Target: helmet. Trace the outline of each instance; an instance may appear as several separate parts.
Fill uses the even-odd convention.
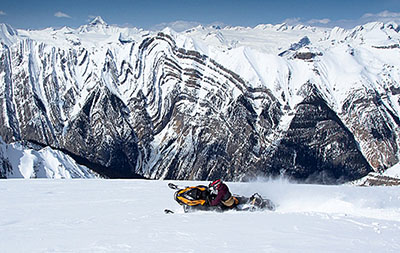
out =
[[[209,186],[210,190],[214,193],[216,193],[218,191],[222,184],[222,180],[221,179],[217,179],[219,180],[216,180],[210,183]]]

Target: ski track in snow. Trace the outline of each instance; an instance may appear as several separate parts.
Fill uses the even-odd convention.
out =
[[[209,212],[183,213],[182,209],[173,199],[174,191],[167,187],[167,181],[125,180],[0,180],[0,238],[1,252],[217,252],[400,252],[400,199],[398,187],[359,187],[346,185],[332,186],[291,184],[284,181],[276,181],[245,183],[228,183],[233,193],[249,196],[256,191],[275,202],[278,209],[274,212],[229,212],[221,213]],[[190,185],[205,184],[207,182],[173,181],[179,185]],[[164,215],[165,207],[174,210],[175,214]]]

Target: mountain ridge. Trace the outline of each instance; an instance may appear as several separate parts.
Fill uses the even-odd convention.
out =
[[[400,64],[398,60],[399,27],[394,24],[368,24],[351,30],[267,25],[241,29],[208,27],[197,27],[178,34],[169,28],[157,33],[133,28],[122,28],[100,22],[90,29],[84,25],[77,29],[46,29],[42,31],[29,31],[19,30],[12,36],[0,36],[2,42],[0,72],[4,86],[0,92],[3,126],[0,133],[7,142],[28,139],[69,151],[103,166],[120,167],[119,175],[135,173],[151,178],[186,179],[207,179],[221,177],[231,180],[246,180],[255,176],[276,174],[273,159],[280,160],[278,172],[291,171],[298,165],[271,156],[280,147],[279,143],[286,138],[295,117],[307,121],[307,113],[299,115],[299,106],[316,94],[336,116],[339,128],[323,123],[316,123],[306,131],[313,134],[316,126],[324,126],[322,131],[341,131],[356,142],[346,149],[337,149],[340,155],[354,149],[355,158],[343,167],[348,172],[344,178],[336,173],[337,165],[326,167],[335,180],[352,180],[365,175],[372,170],[384,171],[398,162],[399,107],[398,98]],[[305,180],[320,169],[315,164],[302,176],[287,175]],[[325,135],[318,145],[327,146],[336,142]],[[358,162],[365,157],[367,162],[363,164],[359,174],[355,173]],[[298,144],[286,147],[291,154],[298,149]],[[327,162],[321,155],[326,153],[318,151],[315,156]]]

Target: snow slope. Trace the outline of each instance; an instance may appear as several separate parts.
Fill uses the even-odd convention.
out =
[[[227,183],[234,193],[248,195],[257,192],[272,199],[278,205],[275,212],[256,212],[252,213],[228,212],[224,213],[204,212],[185,214],[173,199],[173,191],[167,187],[167,181],[124,180],[5,180],[0,182],[0,243],[2,252],[254,252],[400,252],[400,199],[398,187],[367,187],[304,185],[290,184],[284,181],[244,183]],[[176,214],[168,215],[163,213],[164,208],[174,209]],[[179,184],[195,185],[202,182],[175,182]]]
[[[296,95],[301,86],[309,80],[320,87],[330,105],[339,112],[345,98],[352,89],[364,87],[367,82],[370,87],[379,91],[383,91],[385,87],[385,73],[387,65],[399,66],[398,50],[387,50],[393,45],[399,45],[399,26],[395,23],[386,23],[373,22],[347,30],[337,27],[332,29],[306,26],[301,25],[293,26],[285,24],[273,25],[267,24],[254,27],[228,27],[221,29],[200,26],[181,33],[174,33],[164,29],[164,32],[174,35],[178,46],[206,54],[229,69],[238,74],[255,87],[260,86],[267,86],[283,105],[288,101],[291,109],[302,100]],[[305,62],[295,57],[295,53],[315,53],[316,57]],[[398,76],[395,70],[390,78],[398,80]],[[283,92],[286,98],[280,97]]]
[[[50,178],[54,179],[69,178],[95,178],[100,176],[88,168],[82,165],[77,164],[74,159],[60,151],[47,147],[37,150],[32,149],[25,147],[19,143],[5,144],[0,136],[0,177],[2,176],[6,178],[23,178],[27,179],[34,178]],[[1,171],[2,167],[5,171]]]
[[[385,172],[384,174],[388,176],[399,178],[400,178],[400,164],[396,164],[396,165],[386,171]]]

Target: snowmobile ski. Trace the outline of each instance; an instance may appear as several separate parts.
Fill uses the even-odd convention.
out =
[[[168,187],[174,190],[178,190],[180,188],[178,186],[172,183],[168,183]]]

